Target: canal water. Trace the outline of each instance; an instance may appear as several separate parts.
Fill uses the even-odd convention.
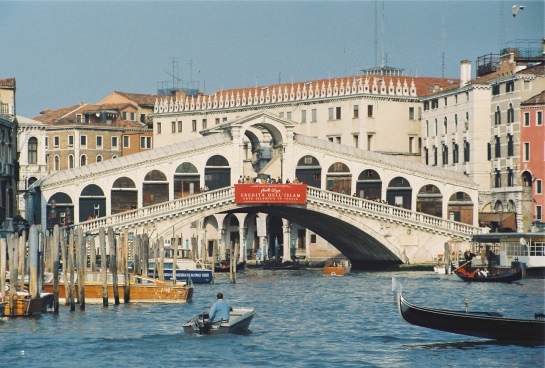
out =
[[[320,270],[268,271],[250,269],[238,274],[237,284],[229,284],[228,275],[220,274],[213,285],[196,285],[193,302],[182,305],[149,304],[102,307],[89,304],[83,312],[77,307],[74,313],[62,305],[59,314],[46,313],[39,317],[11,319],[0,323],[0,366],[71,367],[247,367],[270,366],[324,367],[329,366],[356,367],[445,367],[489,366],[500,367],[543,367],[544,363],[544,346],[520,346],[436,331],[409,325],[401,320],[393,301],[390,278],[395,275],[402,282],[405,298],[411,302],[432,307],[461,310],[467,297],[470,310],[496,311],[510,317],[533,318],[534,312],[545,312],[544,280],[526,279],[510,284],[467,284],[452,275],[440,281],[440,277],[432,272],[357,272],[348,277],[323,277]],[[191,336],[184,334],[182,324],[214,301],[216,292],[223,292],[229,305],[255,307],[257,312],[247,335]]]

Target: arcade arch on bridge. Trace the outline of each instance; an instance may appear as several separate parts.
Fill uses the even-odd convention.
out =
[[[111,191],[111,213],[114,214],[122,212],[129,211],[137,208],[138,200],[138,191],[136,186],[133,180],[127,177],[120,177],[114,181]]]
[[[401,207],[410,210],[412,209],[412,190],[411,186],[409,182],[406,178],[398,176],[392,179],[389,183],[387,189],[386,195],[386,199],[389,205]]]
[[[73,223],[74,205],[70,196],[63,192],[57,192],[48,199],[47,206],[47,224],[48,228],[52,228],[55,225],[64,226],[69,225]]]
[[[173,181],[174,191],[174,199],[178,199],[184,197],[195,194],[198,190],[200,186],[200,176],[197,168],[192,163],[188,162],[184,162],[176,168]]]
[[[210,189],[208,190],[213,190],[229,186],[231,185],[231,169],[227,160],[224,156],[217,154],[219,155],[214,155],[207,160],[205,169],[204,180],[205,185]]]
[[[81,222],[86,221],[90,219],[106,216],[106,198],[103,191],[99,186],[94,184],[90,184],[85,187],[82,191],[79,198],[79,221]]]
[[[428,184],[421,187],[417,195],[416,200],[416,211],[428,214],[433,216],[442,217],[443,208],[442,207],[442,200],[443,196],[438,187],[432,184]]]
[[[327,189],[331,191],[337,192],[343,194],[351,194],[352,175],[349,168],[345,163],[339,162],[334,162],[328,169],[326,177]]]
[[[166,176],[162,171],[156,169],[150,171],[145,175],[144,180],[142,184],[142,206],[144,207],[160,203],[167,202],[169,199],[169,183]]]
[[[295,171],[295,176],[300,182],[316,188],[321,188],[322,167],[321,167],[319,162],[314,156],[310,155],[306,155],[298,161]]]
[[[356,182],[356,197],[372,200],[382,201],[382,181],[379,174],[374,170],[370,169],[366,169],[360,173]]]

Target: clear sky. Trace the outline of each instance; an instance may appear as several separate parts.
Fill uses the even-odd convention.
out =
[[[80,103],[95,103],[115,90],[134,93],[156,93],[159,81],[173,81],[172,74],[185,81],[200,81],[201,90],[208,93],[224,89],[329,78],[356,75],[362,70],[381,64],[381,49],[387,56],[386,65],[405,69],[405,75],[459,78],[460,60],[471,60],[473,76],[477,57],[490,53],[499,53],[500,45],[516,39],[540,40],[544,35],[544,1],[373,1],[272,1],[268,2],[248,1],[190,2],[144,1],[64,1],[54,2],[0,1],[0,78],[17,78],[17,115],[33,117],[46,108],[54,109]],[[511,7],[516,3],[526,8],[513,17]],[[177,60],[178,69],[173,72],[173,60]]]

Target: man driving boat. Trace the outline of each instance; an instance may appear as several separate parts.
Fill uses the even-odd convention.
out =
[[[223,299],[223,294],[218,292],[217,296],[217,300],[212,307],[210,311],[209,317],[210,323],[216,321],[229,322],[229,316],[230,308],[227,303]]]

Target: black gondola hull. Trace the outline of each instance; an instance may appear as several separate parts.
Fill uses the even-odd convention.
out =
[[[522,274],[522,270],[517,271],[519,272],[513,273],[508,273],[496,276],[480,277],[471,277],[455,270],[455,274],[463,280],[467,282],[504,282],[509,283],[515,281],[521,280],[523,275]]]
[[[545,344],[545,321],[541,320],[529,320],[505,318],[498,313],[490,312],[463,312],[435,309],[417,306],[407,302],[399,292],[397,298],[398,309],[401,316],[406,322],[414,325],[452,333],[504,341],[536,343],[541,344]]]

